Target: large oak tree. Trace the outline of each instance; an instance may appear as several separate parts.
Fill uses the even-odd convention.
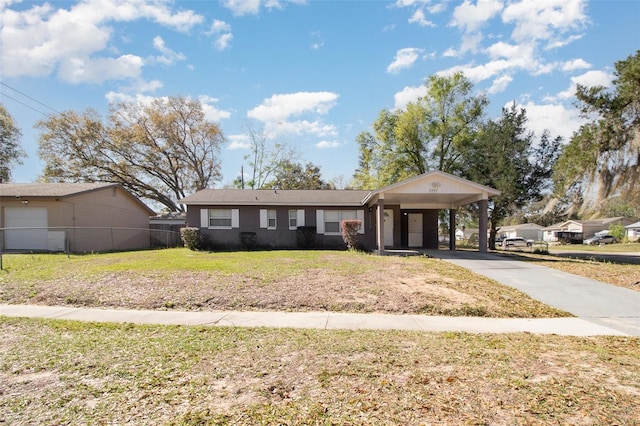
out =
[[[37,123],[37,127],[41,130],[38,154],[45,163],[43,177],[50,181],[73,182],[111,182],[118,183],[140,198],[163,205],[170,211],[183,210],[177,201],[188,194],[208,187],[221,179],[219,157],[219,149],[226,139],[218,125],[207,120],[200,102],[186,97],[157,98],[149,104],[133,103],[112,104],[106,123],[93,109],[80,113],[69,111],[54,115]]]
[[[25,155],[23,150],[21,149],[19,141],[21,137],[21,131],[16,125],[12,117],[2,104],[0,104],[0,183],[10,181],[12,166],[16,164],[21,164],[21,158]]]

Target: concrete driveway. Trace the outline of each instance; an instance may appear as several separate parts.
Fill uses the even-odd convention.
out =
[[[633,336],[640,336],[640,292],[608,284],[545,267],[488,253],[457,251],[428,251],[429,255],[458,265],[517,289],[546,304],[568,312],[584,320],[611,328]]]

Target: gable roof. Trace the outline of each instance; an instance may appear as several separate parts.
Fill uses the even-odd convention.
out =
[[[379,199],[383,199],[387,202],[420,205],[426,208],[454,208],[481,200],[485,200],[494,196],[500,195],[500,191],[462,178],[451,174],[436,170],[419,175],[374,191],[363,201],[369,204],[376,203]]]
[[[122,191],[134,200],[151,215],[155,215],[155,212],[143,202],[120,185],[116,183],[4,183],[0,185],[0,197],[7,197],[20,198],[24,197],[35,198],[64,198],[106,189],[111,188],[116,188]]]
[[[186,205],[213,205],[230,206],[253,205],[296,205],[301,206],[305,205],[314,206],[351,206],[358,207],[363,205],[363,199],[371,192],[360,190],[259,190],[237,189],[204,189],[179,200],[179,203]]]
[[[500,232],[501,231],[518,230],[526,229],[531,230],[540,230],[544,228],[540,225],[533,223],[525,223],[523,224],[504,226],[499,227]]]
[[[21,197],[64,197],[116,186],[120,186],[115,183],[4,183],[0,185],[0,196]]]

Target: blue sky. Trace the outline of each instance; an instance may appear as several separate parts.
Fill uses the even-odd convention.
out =
[[[357,134],[369,129],[381,110],[400,108],[424,93],[424,82],[432,74],[462,71],[489,100],[488,117],[497,117],[502,107],[514,101],[527,109],[530,129],[538,135],[545,129],[567,140],[582,122],[573,104],[575,84],[610,86],[614,63],[640,50],[640,0],[455,1],[417,0],[380,1],[258,0],[190,1],[103,0],[43,2],[0,0],[0,100],[23,131],[22,145],[29,156],[13,172],[14,182],[32,182],[43,170],[36,153],[38,133],[32,125],[54,111],[94,109],[105,115],[110,102],[125,101],[147,102],[152,98],[179,95],[200,99],[209,119],[219,124],[228,141],[221,151],[223,179],[217,186],[231,183],[238,176],[248,150],[247,125],[266,128],[273,139],[295,147],[302,161],[318,164],[326,180],[340,178],[346,184],[358,165]]]

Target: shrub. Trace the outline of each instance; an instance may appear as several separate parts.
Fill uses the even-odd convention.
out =
[[[200,229],[195,227],[186,227],[180,229],[181,239],[185,247],[195,251],[198,250],[202,250],[205,246],[205,239],[200,232]]]
[[[296,229],[296,240],[298,247],[305,248],[311,248],[315,246],[317,229],[315,226],[301,226]]]
[[[341,223],[342,235],[343,239],[346,244],[348,249],[351,250],[358,249],[358,231],[361,227],[362,224],[360,220],[343,220]]]
[[[257,234],[254,232],[241,232],[240,235],[240,242],[242,246],[246,249],[250,251],[255,249],[257,245]]]

